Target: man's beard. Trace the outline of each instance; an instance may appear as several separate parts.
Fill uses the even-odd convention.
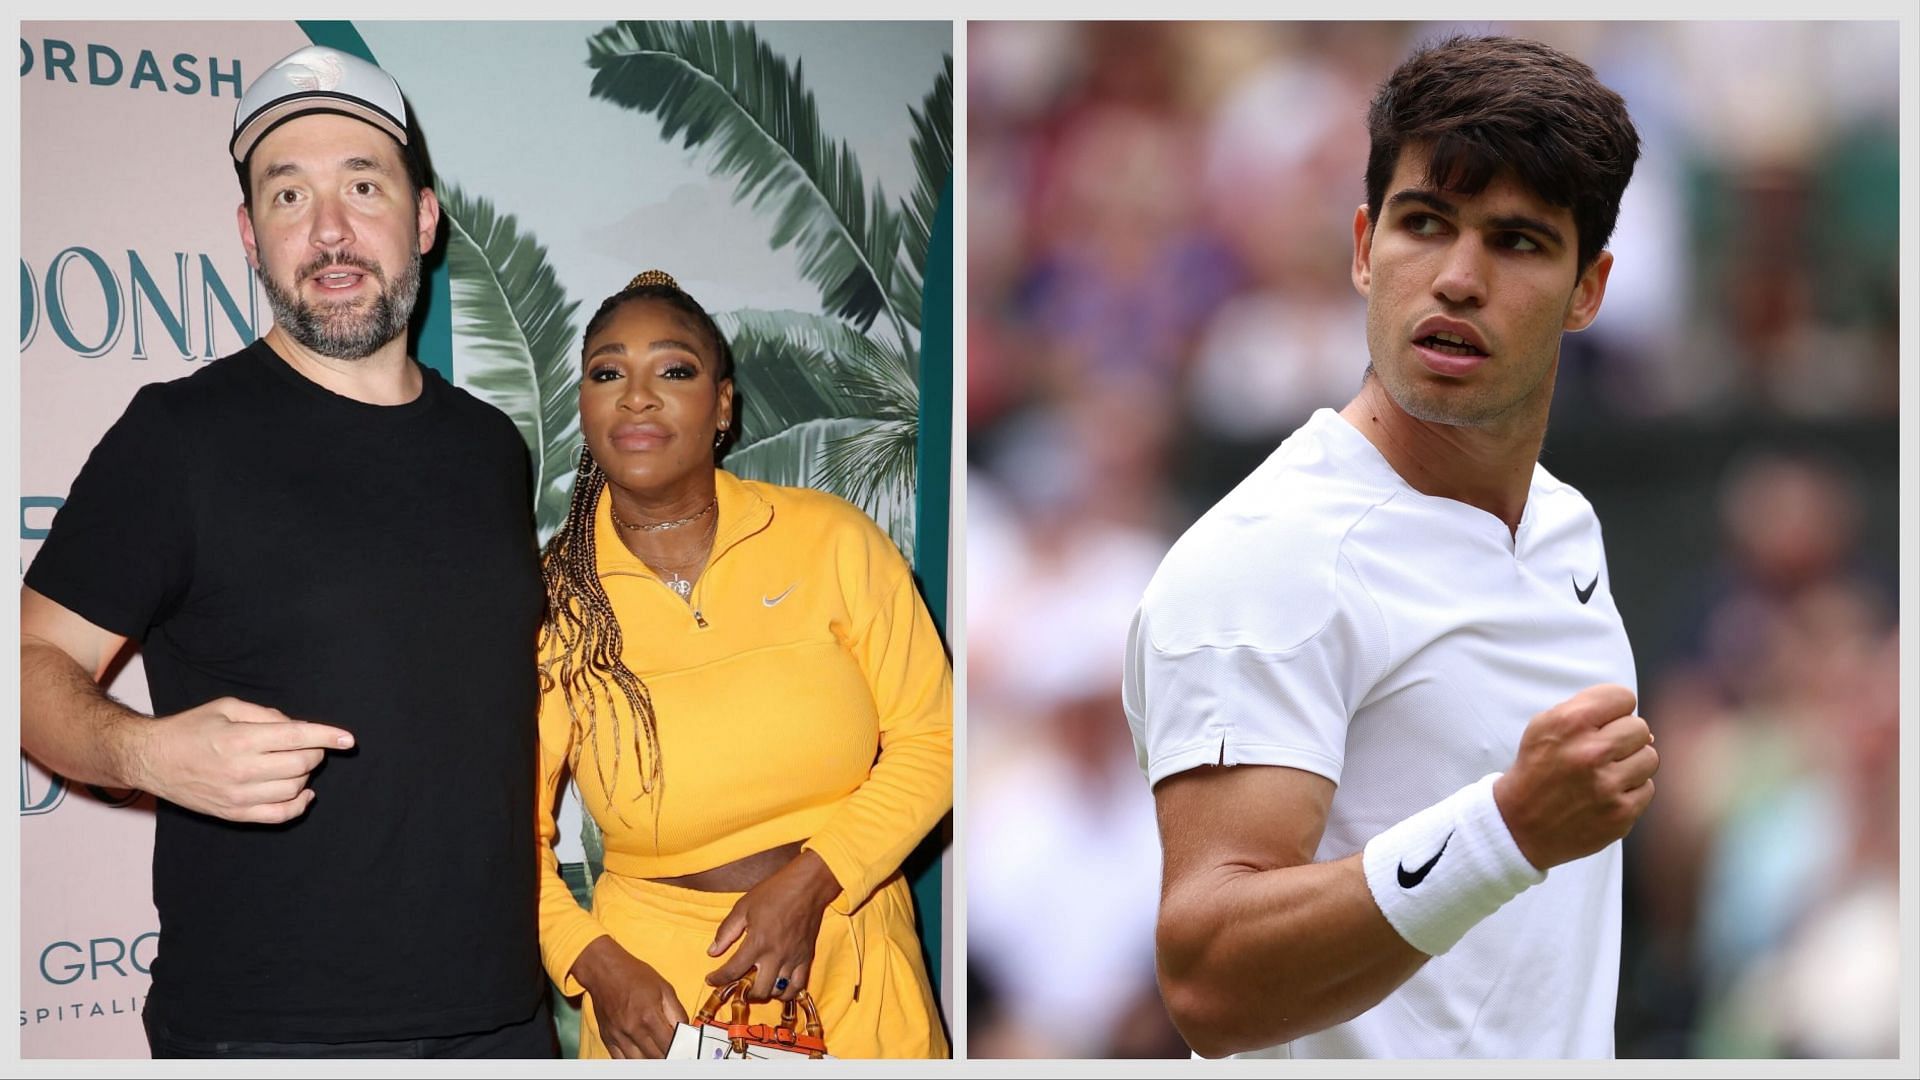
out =
[[[293,280],[298,283],[335,268],[350,268],[370,275],[381,287],[370,305],[361,300],[337,304],[307,302],[300,294],[298,284],[290,291],[282,287],[270,272],[262,271],[261,279],[276,324],[301,345],[321,355],[341,360],[361,360],[406,332],[418,296],[422,257],[415,251],[397,279],[390,284],[379,266],[351,255],[320,255],[298,270]]]

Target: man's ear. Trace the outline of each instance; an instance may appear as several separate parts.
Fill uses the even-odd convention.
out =
[[[239,233],[245,254],[250,265],[256,272],[260,272],[260,264],[257,254],[257,241],[247,205],[243,202],[237,208],[236,214]]]
[[[1600,309],[1613,259],[1610,251],[1603,250],[1580,276],[1570,299],[1562,329],[1570,332],[1582,330],[1591,324]]]
[[[425,187],[420,190],[417,209],[417,228],[419,252],[423,255],[430,251],[435,241],[440,213],[440,207],[437,196],[431,187]]]
[[[1370,297],[1370,249],[1373,236],[1373,225],[1366,206],[1362,205],[1356,210],[1353,222],[1354,250],[1351,272],[1353,284],[1362,297]]]

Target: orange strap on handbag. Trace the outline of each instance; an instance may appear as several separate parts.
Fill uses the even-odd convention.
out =
[[[796,1001],[783,1002],[782,1018],[778,1026],[747,1023],[748,1007],[746,993],[752,982],[751,974],[712,991],[696,1015],[694,1023],[719,1026],[726,1031],[735,1054],[744,1055],[750,1044],[805,1054],[812,1058],[823,1058],[827,1052],[823,1029],[816,1004],[806,990],[799,991]],[[729,1021],[719,1025],[715,1018],[721,1006],[731,1002]],[[804,1027],[800,1026],[800,1015],[804,1013]]]

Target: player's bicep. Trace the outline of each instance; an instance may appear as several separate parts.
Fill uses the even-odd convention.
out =
[[[127,637],[100,627],[29,586],[22,585],[20,602],[20,633],[23,646],[37,644],[52,647],[68,656],[97,681],[128,641]]]
[[[1335,788],[1334,781],[1312,772],[1281,765],[1200,766],[1168,777],[1153,788],[1164,857],[1163,892],[1170,893],[1240,872],[1273,870],[1311,862],[1321,840]]]

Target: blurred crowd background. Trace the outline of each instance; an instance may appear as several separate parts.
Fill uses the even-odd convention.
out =
[[[1898,46],[1892,23],[1198,23],[973,23],[968,32],[968,908],[970,1056],[1184,1056],[1155,990],[1152,954],[1160,859],[1151,797],[1134,758],[1119,700],[1123,645],[1134,605],[1170,542],[1312,412],[1348,401],[1365,366],[1364,304],[1349,282],[1352,212],[1364,200],[1365,110],[1376,86],[1416,43],[1460,30],[1533,36],[1581,57],[1626,98],[1645,145],[1611,246],[1618,258],[1598,324],[1566,339],[1545,464],[1589,495],[1606,530],[1614,592],[1635,647],[1643,712],[1660,738],[1659,798],[1630,838],[1617,1050],[1621,1057],[1898,1056],[1897,496]]]

